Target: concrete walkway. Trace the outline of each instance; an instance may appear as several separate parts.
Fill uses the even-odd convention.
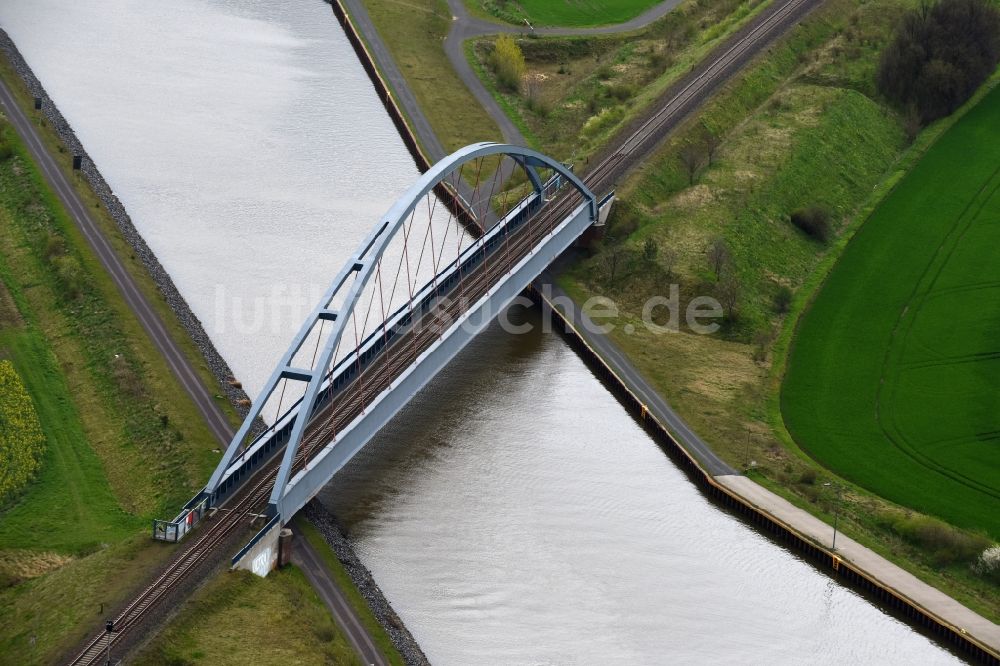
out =
[[[1000,626],[977,614],[937,589],[920,580],[908,572],[845,535],[838,533],[836,539],[836,554],[881,583],[952,625],[961,633],[967,633],[1000,653]],[[830,551],[834,528],[742,475],[721,475],[713,478],[719,483],[759,508],[777,518]]]

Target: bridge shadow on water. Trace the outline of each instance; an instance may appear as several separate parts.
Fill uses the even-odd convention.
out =
[[[498,416],[492,409],[497,404],[509,404],[520,395],[533,379],[532,369],[548,362],[554,346],[562,344],[554,335],[542,331],[542,313],[538,307],[514,304],[507,309],[508,320],[515,326],[529,325],[531,329],[521,334],[507,333],[496,319],[403,408],[401,412],[342,469],[321,492],[319,499],[337,518],[350,536],[352,527],[378,513],[380,506],[390,503],[401,487],[422,483],[424,472],[454,452],[457,442],[469,435],[470,423],[496,420]],[[523,405],[527,418],[532,405]]]

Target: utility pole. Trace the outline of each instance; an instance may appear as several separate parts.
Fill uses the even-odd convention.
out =
[[[835,551],[836,549],[836,540],[838,528],[840,507],[842,499],[841,490],[841,486],[838,484],[834,484],[830,482],[825,482],[823,486],[832,487],[836,490],[836,503],[834,507],[834,528],[831,549]]]
[[[110,647],[111,649],[111,638],[114,627],[114,623],[112,620],[108,620],[105,625],[107,638],[106,643],[106,666],[110,666],[111,664]]]
[[[745,464],[744,466],[745,470],[749,470],[750,461],[749,457],[750,445],[750,440],[751,434],[749,428],[747,428],[747,434],[745,450]]]

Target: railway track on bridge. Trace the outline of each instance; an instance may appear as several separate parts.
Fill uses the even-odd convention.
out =
[[[440,336],[437,326],[428,325],[428,318],[458,318],[463,304],[476,302],[489,289],[498,272],[507,271],[580,202],[578,195],[561,196],[543,212],[535,216],[507,242],[496,261],[486,261],[471,274],[462,277],[448,303],[425,314],[411,332],[396,339],[385,349],[385,360],[369,365],[329,400],[312,419],[295,461],[293,472],[300,470],[332,437],[364,412],[366,404],[391,384],[395,377]],[[661,139],[772,39],[821,2],[821,0],[788,0],[777,4],[729,40],[680,82],[649,117],[630,130],[610,153],[582,177],[590,189],[600,192],[611,189],[618,178],[648,155]],[[173,559],[155,579],[114,617],[113,632],[94,634],[68,662],[75,666],[102,663],[108,642],[117,653],[131,645],[151,621],[162,603],[171,597],[199,568],[221,562],[220,548],[265,509],[279,464],[276,458],[261,468],[215,515],[202,521],[196,538],[182,545]]]

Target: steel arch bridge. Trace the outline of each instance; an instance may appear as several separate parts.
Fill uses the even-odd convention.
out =
[[[551,263],[591,226],[602,224],[608,210],[567,166],[534,150],[506,144],[477,143],[451,154],[423,174],[378,222],[336,276],[279,361],[205,487],[173,521],[154,521],[154,538],[177,541],[210,510],[253,487],[263,488],[260,478],[265,473],[274,479],[263,515],[269,520],[257,536],[232,561],[266,575],[276,558],[277,531],[323,487],[448,362]],[[259,432],[262,417],[269,417],[272,425]]]

